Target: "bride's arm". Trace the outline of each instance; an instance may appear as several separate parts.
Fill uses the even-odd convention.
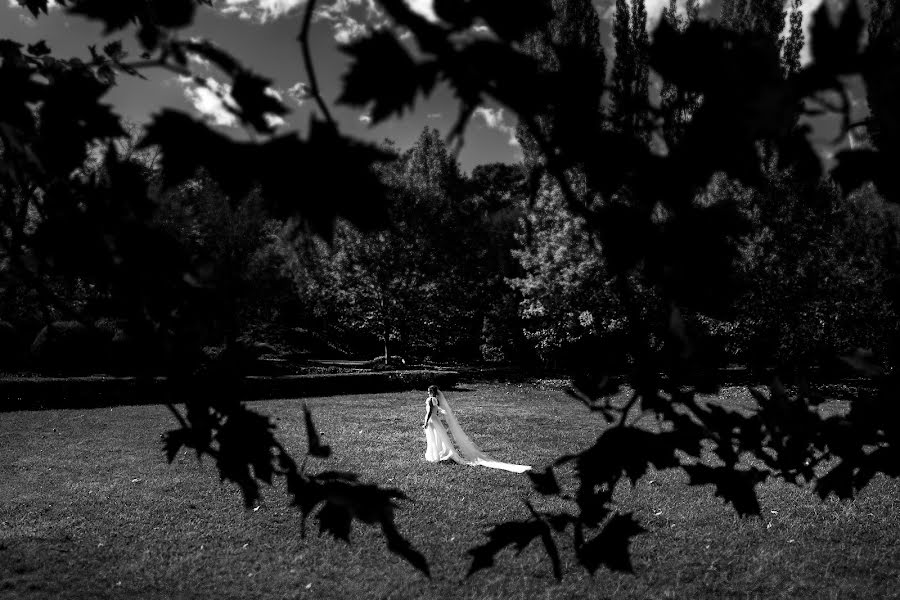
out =
[[[422,430],[426,428],[432,415],[433,411],[433,404],[429,398],[427,403],[426,414],[425,419],[422,426]]]

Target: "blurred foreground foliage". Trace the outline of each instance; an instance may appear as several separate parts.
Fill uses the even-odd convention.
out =
[[[169,406],[179,426],[164,436],[169,460],[184,447],[215,460],[222,478],[240,485],[248,507],[258,501],[261,485],[283,478],[304,519],[314,514],[322,531],[347,540],[353,520],[380,526],[390,549],[427,574],[427,562],[396,530],[392,516],[402,492],[359,482],[351,473],[312,472],[289,455],[274,436],[274,423],[241,403],[241,332],[261,303],[313,289],[304,307],[341,327],[363,328],[388,345],[414,346],[413,331],[427,331],[435,344],[460,345],[524,327],[499,318],[521,300],[525,334],[543,356],[574,368],[571,394],[609,425],[590,448],[531,474],[537,494],[571,500],[572,511],[545,511],[528,501],[526,520],[496,525],[485,545],[472,550],[472,572],[491,565],[501,549],[541,540],[559,574],[558,534],[571,534],[577,558],[588,569],[630,570],[629,540],[643,530],[632,515],[618,513],[612,495],[621,479],[638,480],[650,467],[683,469],[693,485],[709,485],[741,515],[759,514],[756,485],[772,477],[814,487],[821,496],[851,497],[878,474],[900,475],[900,425],[896,399],[897,222],[900,82],[900,13],[886,0],[871,0],[865,12],[852,0],[832,15],[825,3],[812,16],[809,63],[801,64],[802,37],[799,2],[727,0],[719,15],[703,15],[697,3],[671,4],[649,37],[644,2],[616,2],[616,58],[609,79],[596,11],[588,0],[437,0],[432,22],[400,0],[378,1],[392,24],[344,47],[350,61],[339,102],[367,109],[375,122],[402,115],[439,83],[453,89],[460,106],[449,140],[458,145],[476,108],[491,102],[517,114],[525,173],[494,167],[463,178],[447,145],[430,130],[405,154],[343,135],[319,93],[308,39],[315,1],[303,9],[299,41],[316,110],[305,135],[275,131],[271,121],[288,111],[267,89],[271,83],[214,42],[181,37],[205,0],[65,1],[65,11],[102,23],[107,35],[134,26],[141,57],[133,60],[119,41],[90,49],[90,61],[55,58],[50,45],[0,41],[0,213],[4,294],[16,294],[36,322],[54,315],[69,322],[44,335],[93,335],[99,314],[116,321],[112,336],[166,371],[177,403]],[[159,67],[189,77],[191,55],[207,60],[229,79],[232,115],[253,136],[240,142],[179,111],[161,110],[131,146],[129,131],[103,98],[117,78]],[[822,417],[810,367],[838,365],[874,380],[874,391],[855,400],[845,414]],[[751,389],[757,404],[740,413],[703,399],[719,390],[718,369],[730,353],[754,367],[767,386]],[[811,119],[828,117],[842,130],[825,167],[810,140]],[[862,123],[852,119],[851,81],[862,82],[871,112]],[[330,456],[307,412],[308,456],[320,460]],[[561,489],[553,467],[572,463],[578,478],[576,490]],[[624,404],[610,402],[624,369],[632,394]],[[358,306],[337,315],[314,311],[329,300]],[[454,293],[476,301],[480,293],[501,299],[493,307],[453,300]],[[48,12],[48,0],[18,0],[35,16]],[[202,350],[213,336],[225,340],[224,350],[212,356]],[[290,267],[297,246],[315,255],[312,261]],[[842,144],[857,129],[869,132],[866,144]],[[512,252],[518,264],[484,268]],[[398,38],[409,32],[414,50]]]

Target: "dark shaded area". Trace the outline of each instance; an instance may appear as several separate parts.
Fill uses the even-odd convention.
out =
[[[165,377],[138,378],[134,377],[12,377],[0,378],[0,395],[4,400],[0,412],[24,410],[91,408],[151,404],[162,404],[173,401],[179,393]],[[431,371],[407,370],[370,373],[347,373],[269,376],[246,376],[240,383],[240,389],[232,391],[247,401],[286,398],[319,397],[347,394],[378,393],[426,388],[430,385],[437,385],[444,389],[454,389],[460,375],[453,371]]]
[[[350,62],[340,102],[369,110],[375,121],[401,114],[441,82],[451,87],[461,107],[447,144],[428,129],[409,153],[343,135],[319,92],[307,37],[316,1],[306,3],[299,42],[317,112],[304,135],[274,133],[268,119],[287,109],[266,91],[269,82],[216,44],[179,38],[204,0],[119,2],[62,1],[71,14],[98,21],[109,34],[135,24],[143,56],[134,61],[117,42],[93,49],[91,62],[57,59],[50,44],[0,41],[0,207],[3,295],[16,299],[3,332],[14,364],[28,347],[48,371],[87,372],[131,354],[130,368],[165,373],[177,427],[163,436],[170,462],[184,448],[213,460],[222,480],[238,485],[248,508],[258,500],[260,486],[282,478],[303,519],[317,518],[320,532],[348,541],[353,521],[379,526],[388,548],[428,576],[427,560],[404,539],[393,522],[403,492],[360,482],[351,473],[310,473],[275,438],[273,421],[244,405],[248,357],[275,350],[286,331],[332,345],[336,354],[377,341],[385,366],[397,360],[394,346],[420,357],[477,356],[539,360],[573,370],[570,393],[609,425],[590,448],[555,462],[574,465],[577,481],[570,491],[551,486],[552,466],[536,482],[537,492],[575,501],[575,510],[542,512],[526,501],[527,520],[497,525],[473,555],[472,572],[491,565],[502,549],[540,539],[559,578],[558,535],[569,535],[576,558],[587,569],[630,570],[629,541],[643,530],[631,513],[619,513],[612,497],[620,480],[638,480],[651,468],[681,470],[693,485],[708,485],[742,516],[759,514],[756,486],[772,478],[813,487],[821,497],[852,498],[877,475],[900,476],[900,371],[897,367],[898,247],[898,81],[900,13],[886,0],[869,1],[868,22],[854,0],[834,19],[824,4],[812,17],[810,64],[799,65],[799,4],[723,0],[718,18],[704,21],[693,3],[683,19],[672,4],[649,42],[643,1],[616,3],[616,58],[610,76],[590,1],[436,2],[437,22],[429,22],[401,0],[379,1],[395,25],[346,46]],[[178,111],[163,110],[135,137],[101,99],[119,76],[138,76],[150,66],[188,75],[190,53],[214,63],[230,80],[234,116],[254,137],[241,143]],[[517,113],[526,167],[521,175],[497,169],[461,178],[452,153],[475,109],[490,102]],[[875,392],[860,395],[845,414],[826,414],[816,376],[838,365],[873,381]],[[810,141],[808,119],[828,114],[840,122],[842,135],[865,126],[872,143],[836,151],[829,174]],[[749,389],[756,405],[737,412],[700,399],[720,391],[722,367],[737,359],[767,386]],[[872,112],[864,124],[850,121],[849,75],[862,77]],[[329,455],[306,412],[308,458]],[[262,307],[282,309],[281,332],[265,331]],[[304,250],[313,257],[287,278],[283,273]],[[47,0],[20,0],[36,16],[47,10]],[[414,55],[395,37],[402,27],[419,49]],[[469,36],[473,23],[489,26],[495,37]],[[632,395],[618,399],[622,372]]]

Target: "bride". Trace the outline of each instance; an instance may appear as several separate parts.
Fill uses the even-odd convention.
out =
[[[426,461],[437,462],[450,459],[458,463],[474,466],[479,465],[519,473],[530,470],[530,466],[500,462],[485,454],[462,430],[449,403],[437,387],[432,385],[428,389],[428,396],[426,400],[426,416],[422,427],[426,437]]]

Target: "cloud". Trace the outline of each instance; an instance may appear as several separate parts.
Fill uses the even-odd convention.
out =
[[[276,129],[284,125],[285,125],[285,121],[281,116],[272,114],[265,114],[264,118],[269,127],[273,129]]]
[[[306,100],[307,100],[311,97],[309,84],[303,82],[298,82],[285,90],[286,95],[297,103],[298,106],[302,106]]]
[[[211,77],[204,79],[206,85],[202,85],[192,77],[179,76],[178,81],[182,84],[184,96],[191,104],[195,110],[215,125],[226,127],[234,127],[238,125],[238,119],[234,112],[238,107],[231,95],[231,86],[226,83],[221,83]]]
[[[212,68],[211,62],[199,54],[192,52],[188,52],[187,55],[188,60],[193,63],[204,69],[208,70]],[[191,37],[189,42],[195,43],[199,43],[203,42],[203,39],[198,37]]]
[[[377,29],[384,26],[389,22],[374,0],[334,0],[316,11],[314,16],[316,21],[327,21],[331,23],[334,31],[334,39],[341,44],[348,44],[367,34],[370,29]]]
[[[372,118],[370,115],[366,114],[361,114],[358,118],[359,121],[366,124],[370,124],[372,122]]]
[[[232,96],[232,88],[230,84],[220,82],[211,76],[199,81],[193,77],[180,76],[176,79],[182,86],[184,96],[197,112],[214,125],[225,127],[239,127],[240,121],[236,113],[240,110],[239,106]],[[284,125],[285,121],[281,116],[272,114],[265,114],[264,118],[270,127],[276,128]],[[273,88],[267,88],[265,93],[281,102],[286,92]]]
[[[520,146],[516,137],[515,130],[515,126],[509,124],[504,120],[504,108],[493,109],[481,106],[475,109],[473,113],[473,118],[481,118],[489,129],[494,129],[508,136],[508,144],[511,146]]]
[[[8,0],[8,6],[11,8],[17,9],[28,10],[17,0]],[[48,12],[57,9],[62,8],[56,1],[50,0],[47,5]]]
[[[376,30],[389,25],[390,21],[375,0],[329,0],[325,5],[316,9],[314,17],[316,21],[330,21],[334,30],[334,38],[338,43],[346,44],[358,39],[370,30]],[[217,0],[216,6],[222,13],[263,24],[294,14],[306,4],[307,0]],[[404,0],[409,7],[431,21],[438,21],[433,9],[433,0]],[[12,4],[16,4],[16,0],[7,0]]]
[[[243,19],[250,20],[260,23],[267,23],[293,13],[298,8],[305,4],[306,0],[220,0],[218,7],[222,13],[235,15]]]
[[[334,24],[335,33],[334,40],[341,44],[348,44],[366,35],[369,31],[368,27],[353,18],[348,16],[343,20]]]
[[[425,17],[427,19],[433,22],[439,21],[434,10],[434,0],[405,0],[406,4],[414,11]]]
[[[390,25],[390,20],[379,7],[375,0],[331,0],[331,2],[317,9],[315,13],[315,21],[327,21],[331,23],[334,31],[334,39],[341,44],[348,44],[367,34],[370,30],[377,30]],[[411,9],[433,22],[438,20],[433,8],[433,0],[404,0]],[[400,39],[407,39],[410,35],[408,31],[403,31],[400,35]]]
[[[264,90],[265,94],[279,101],[279,102],[283,102],[283,97],[284,93],[277,88],[273,88],[269,87]]]
[[[366,17],[370,19],[376,19],[383,18],[384,14],[374,0],[333,0],[331,4],[324,6],[316,11],[316,17],[327,20],[336,20],[354,10],[359,9],[365,12]]]

